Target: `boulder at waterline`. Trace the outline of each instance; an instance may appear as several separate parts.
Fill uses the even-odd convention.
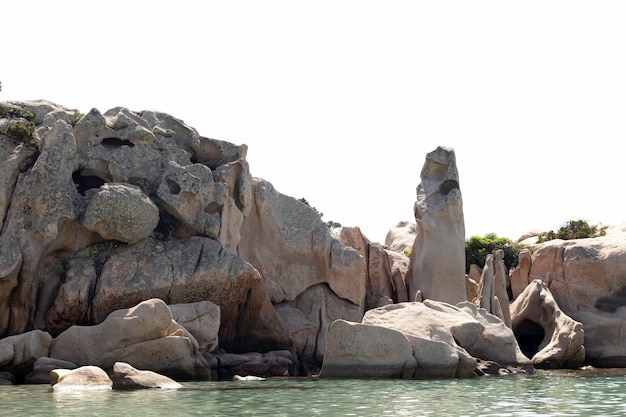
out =
[[[152,388],[169,389],[176,389],[184,387],[179,383],[170,378],[151,371],[139,370],[124,362],[116,362],[110,374],[112,381],[112,387],[116,390],[123,390],[146,389]]]
[[[110,314],[102,323],[92,326],[73,326],[56,337],[50,350],[50,357],[68,361],[81,365],[94,365],[110,370],[115,362],[124,361],[139,369],[148,369],[181,380],[206,379],[210,377],[210,369],[206,361],[198,350],[198,345],[192,335],[172,320],[172,315],[167,305],[161,299],[149,299],[132,308],[118,310]]]
[[[102,390],[111,390],[113,385],[112,381],[104,370],[96,366],[82,366],[73,370],[63,369],[58,369],[51,371],[50,382],[54,391],[79,391]]]
[[[520,343],[532,360],[534,367],[548,369],[560,369],[565,368],[576,369],[583,365],[585,358],[584,336],[583,325],[566,315],[557,304],[548,287],[540,280],[533,280],[511,305],[512,323],[514,332]]]

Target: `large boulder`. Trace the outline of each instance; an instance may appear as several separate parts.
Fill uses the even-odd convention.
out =
[[[511,305],[512,321],[512,326],[521,346],[531,358],[535,367],[556,369],[567,368],[575,369],[580,367],[585,359],[584,334],[583,325],[566,315],[557,304],[546,284],[537,279],[532,281]]]
[[[454,150],[446,147],[439,147],[428,154],[420,175],[421,181],[417,188],[417,200],[414,207],[416,223],[416,236],[410,258],[409,300],[430,299],[455,304],[466,300],[467,295],[465,283],[465,229],[461,194]]]
[[[416,236],[416,225],[414,222],[402,221],[395,224],[387,233],[385,239],[385,246],[390,250],[402,253],[403,252],[411,252]]]
[[[327,376],[348,378],[359,377],[436,378],[470,377],[479,373],[479,362],[496,362],[497,368],[529,373],[535,372],[532,363],[522,353],[511,330],[497,317],[467,301],[454,305],[426,299],[423,303],[415,302],[393,304],[370,310],[365,315],[361,323],[334,322],[329,333],[326,353],[320,377]]]
[[[417,365],[412,346],[408,338],[400,331],[384,327],[351,322],[343,320],[336,320],[331,326],[323,364],[320,375],[321,378],[395,378],[412,379]]]
[[[0,371],[8,371],[14,374],[18,380],[22,380],[28,373],[32,371],[34,365],[38,359],[48,356],[53,340],[52,336],[46,332],[39,330],[33,330],[21,334],[7,337],[0,340]]]
[[[96,366],[87,365],[74,369],[58,369],[51,371],[50,381],[53,391],[57,392],[60,391],[81,391],[108,390],[112,389],[113,383],[106,371]]]
[[[570,240],[555,240],[527,246],[520,255],[520,263],[518,268],[511,272],[511,285],[515,298],[519,297],[526,287],[538,280],[543,282],[564,314],[583,325],[584,333],[585,362],[595,366],[610,367],[626,367],[626,336],[622,329],[626,308],[626,224],[606,228],[606,236],[593,238]],[[552,334],[546,330],[546,337]]]
[[[261,274],[269,295],[298,353],[305,361],[320,362],[325,348],[326,334],[332,322],[337,319],[360,321],[364,311],[366,287],[364,260],[354,248],[344,246],[312,208],[294,198],[279,193],[269,182],[257,178],[253,180],[253,198],[249,215],[245,217],[241,229],[241,240],[237,248],[239,255],[251,264]]]
[[[214,351],[218,348],[219,344],[218,334],[220,326],[220,307],[207,300],[194,303],[176,304],[169,305],[173,320],[182,326],[192,334],[197,341],[201,352],[210,351]]]
[[[116,362],[113,366],[111,373],[112,388],[116,390],[124,390],[147,389],[153,388],[168,389],[176,389],[184,387],[179,383],[170,378],[151,371],[143,370],[139,370],[128,364],[123,362]]]
[[[68,264],[71,268],[67,274],[68,279],[60,286],[56,300],[47,315],[49,326],[72,321],[79,317],[92,317],[94,324],[100,323],[114,310],[129,308],[149,298],[160,298],[170,304],[184,304],[208,301],[219,307],[219,343],[222,348],[232,352],[268,351],[290,348],[290,344],[267,294],[263,280],[256,269],[238,256],[223,248],[217,241],[204,237],[195,236],[164,242],[150,238],[131,246],[102,247],[98,254],[88,253],[92,263],[100,263],[101,272],[96,280],[97,273],[82,262]],[[80,300],[88,281],[93,295],[89,303],[74,301]],[[216,342],[207,334],[201,338],[202,348],[215,348]],[[82,280],[72,278],[80,276],[81,271],[88,272]]]
[[[361,231],[358,227],[343,227],[340,236],[342,243],[346,246],[356,249],[365,261],[364,270],[366,282],[365,311],[384,305],[409,301],[405,279],[408,269],[408,257],[394,251],[386,249],[378,243],[370,241]]]
[[[136,186],[125,184],[108,183],[99,188],[87,206],[82,224],[88,229],[98,233],[105,240],[115,240],[132,244],[150,236],[159,222],[159,211],[156,205]]]
[[[94,365],[109,370],[117,362],[126,362],[139,369],[148,369],[175,378],[191,380],[196,379],[206,379],[210,374],[210,368],[198,350],[198,345],[192,335],[172,320],[172,314],[165,303],[158,299],[151,299],[140,303],[132,308],[113,311],[101,324],[90,326],[72,326],[55,338],[50,351],[50,357],[71,362],[81,366]]]

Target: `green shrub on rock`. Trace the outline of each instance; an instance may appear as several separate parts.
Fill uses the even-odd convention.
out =
[[[605,230],[601,230],[598,225],[589,225],[587,221],[580,219],[582,220],[569,220],[556,232],[551,230],[540,235],[537,240],[537,244],[551,240],[558,239],[566,240],[598,237],[606,235]]]
[[[469,272],[470,265],[475,264],[483,269],[485,261],[487,255],[494,252],[497,249],[502,249],[504,252],[504,265],[509,269],[516,267],[518,263],[518,259],[521,248],[520,244],[504,237],[499,237],[494,233],[489,233],[482,237],[476,236],[472,236],[465,242],[466,272]]]

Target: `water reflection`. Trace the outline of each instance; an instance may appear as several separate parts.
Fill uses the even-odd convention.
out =
[[[49,386],[0,386],[0,409],[3,415],[41,417],[58,415],[105,416],[124,416],[132,414],[144,416],[297,416],[551,416],[609,416],[626,415],[626,370],[602,370],[591,372],[563,371],[541,372],[534,376],[485,377],[467,380],[400,381],[396,380],[312,380],[308,379],[238,382],[220,382],[186,383],[184,389],[176,390],[53,392]]]

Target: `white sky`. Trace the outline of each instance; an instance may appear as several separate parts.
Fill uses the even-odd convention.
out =
[[[1,6],[3,46],[0,58],[1,100],[45,99],[86,112],[95,107],[102,112],[119,105],[134,110],[156,109],[180,118],[206,136],[249,146],[248,158],[252,174],[270,181],[278,191],[296,198],[304,197],[324,214],[324,219],[359,227],[370,239],[383,243],[387,230],[400,220],[413,220],[415,190],[426,154],[441,145],[455,148],[464,204],[466,237],[492,232],[514,239],[530,229],[556,229],[568,220],[581,218],[595,224],[616,224],[626,220],[624,181],[626,122],[626,1],[391,1],[223,1],[50,1],[6,2]]]

